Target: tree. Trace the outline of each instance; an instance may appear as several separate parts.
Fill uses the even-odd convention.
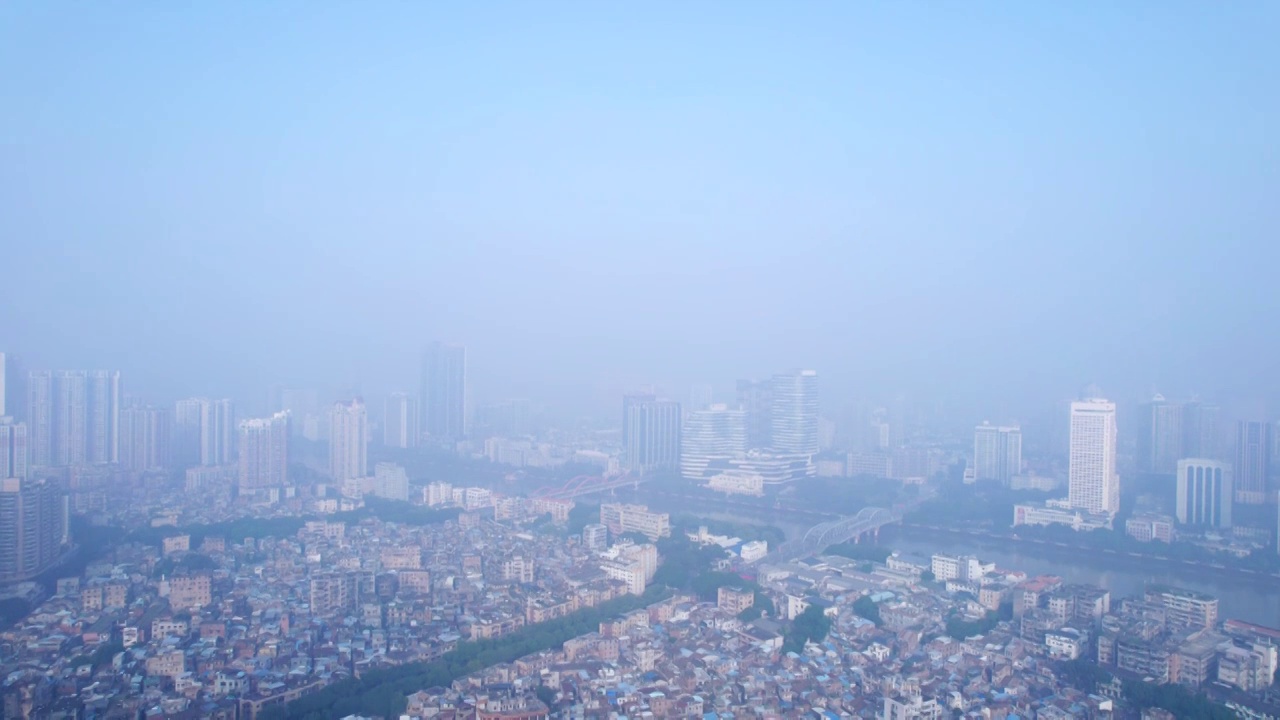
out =
[[[876,626],[880,626],[882,623],[878,605],[867,595],[863,595],[855,601],[852,607],[854,613],[863,618],[872,621]]]
[[[816,604],[812,604],[793,621],[784,637],[783,652],[801,652],[807,642],[820,642],[825,639],[830,629],[831,623],[830,619],[825,616],[823,608]]]

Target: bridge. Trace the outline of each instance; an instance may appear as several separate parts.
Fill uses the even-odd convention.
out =
[[[570,499],[585,495],[598,493],[629,486],[634,487],[642,481],[639,475],[625,474],[612,477],[581,475],[570,479],[561,486],[544,486],[535,490],[530,496],[534,498],[557,499]]]
[[[821,552],[832,545],[852,540],[857,542],[865,535],[877,535],[880,528],[888,524],[899,522],[903,518],[901,513],[878,507],[865,507],[855,515],[842,517],[812,526],[801,536],[782,544],[778,549],[778,554],[781,559],[794,560],[810,556]]]

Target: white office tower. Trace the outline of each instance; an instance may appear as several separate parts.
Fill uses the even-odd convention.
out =
[[[681,475],[690,480],[702,480],[708,478],[707,467],[718,460],[742,459],[747,454],[747,424],[745,411],[720,404],[711,406],[707,409],[690,412],[682,427],[681,450]]]
[[[390,447],[405,448],[416,447],[420,438],[419,425],[420,414],[417,397],[406,392],[395,392],[388,396],[384,412],[383,424],[384,444]]]
[[[771,386],[771,439],[773,452],[783,455],[813,455],[819,451],[819,414],[816,372],[811,369],[773,375]]]
[[[1094,398],[1070,403],[1069,473],[1069,506],[1095,513],[1117,514],[1119,507],[1119,480],[1116,470],[1117,429],[1114,403],[1104,399]]]
[[[1230,529],[1232,523],[1231,515],[1234,496],[1232,467],[1228,464],[1208,459],[1191,458],[1178,460],[1176,474],[1176,517],[1180,523]]]
[[[335,482],[341,482],[349,479],[366,477],[367,473],[367,413],[363,402],[359,397],[348,403],[336,402],[330,413],[330,474]]]
[[[1008,487],[1012,478],[1021,473],[1022,463],[1022,438],[1020,428],[1016,426],[993,426],[985,422],[975,430],[974,456],[974,475],[976,481],[996,481]]]

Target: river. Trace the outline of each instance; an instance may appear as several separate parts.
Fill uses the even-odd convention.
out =
[[[1111,590],[1113,600],[1126,596],[1141,595],[1146,584],[1166,584],[1210,594],[1218,598],[1221,619],[1233,618],[1280,629],[1280,583],[1274,579],[1253,578],[1222,572],[1205,572],[1161,562],[1125,557],[1115,557],[1054,547],[935,533],[925,530],[895,527],[882,532],[881,543],[895,550],[927,557],[936,552],[972,555],[1006,569],[1021,570],[1030,575],[1055,575],[1072,582],[1093,584]]]

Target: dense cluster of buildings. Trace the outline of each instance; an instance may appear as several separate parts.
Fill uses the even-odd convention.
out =
[[[1119,681],[1081,692],[1061,673],[1059,660],[1078,658],[1097,662],[1123,677],[1141,677],[1143,670],[1178,667],[1176,674],[1159,676],[1198,689],[1209,688],[1236,707],[1255,713],[1268,713],[1262,689],[1274,675],[1277,632],[1235,621],[1218,622],[1214,599],[1170,588],[1153,587],[1142,597],[1113,601],[1107,590],[1000,569],[979,560],[938,555],[929,562],[894,556],[874,566],[838,557],[760,566],[757,577],[770,606],[756,617],[743,614],[758,601],[752,591],[723,586],[712,603],[681,595],[600,623],[598,631],[567,642],[561,650],[541,652],[458,679],[448,687],[425,688],[409,696],[406,713],[410,718],[549,717],[855,717],[892,719],[1113,717],[1118,709]],[[797,652],[782,652],[789,621],[815,605],[832,621],[828,637]],[[1164,666],[1137,652],[1144,634],[1173,648]],[[952,626],[986,621],[982,632],[964,638],[950,633]],[[868,599],[875,605],[877,621],[866,618],[854,608]],[[1014,608],[1007,620],[990,621],[1001,606]],[[919,580],[931,565],[939,585]],[[989,595],[972,593],[974,582],[993,589]]]
[[[357,524],[320,520],[307,522],[294,536],[243,539],[172,534],[157,546],[125,543],[79,576],[60,580],[56,593],[0,639],[13,652],[3,658],[5,717],[34,717],[57,712],[185,717],[255,717],[263,708],[290,700],[335,680],[376,667],[437,658],[463,640],[494,638],[629,594],[642,594],[659,566],[656,547],[604,534],[593,547],[559,534],[534,534],[492,519],[503,498],[491,498],[487,513],[464,512],[455,520],[422,527],[368,520]],[[572,504],[564,501],[525,501],[518,519],[530,519],[540,509],[565,522]]]

